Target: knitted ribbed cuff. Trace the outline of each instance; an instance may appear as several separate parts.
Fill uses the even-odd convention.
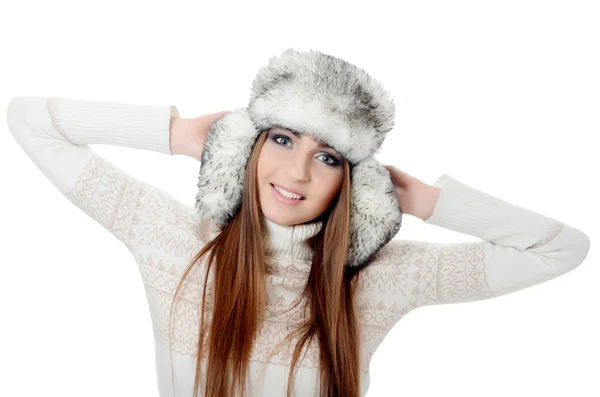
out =
[[[178,117],[179,113],[174,105],[147,105],[129,104],[105,101],[63,98],[49,98],[49,104],[53,109],[54,122],[71,141],[78,145],[99,144],[116,145],[154,151],[166,154],[172,155],[170,148],[170,120],[173,115]]]
[[[510,203],[462,183],[448,175],[444,173],[433,185],[441,188],[440,197],[437,203],[432,216],[424,221],[429,224],[435,225],[504,245],[514,246],[520,249],[528,248],[537,242],[556,224],[556,220],[533,211]]]

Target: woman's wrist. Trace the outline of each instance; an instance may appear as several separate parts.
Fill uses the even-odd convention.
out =
[[[424,221],[428,219],[433,216],[435,209],[440,197],[441,192],[441,188],[427,184],[423,184],[422,188],[419,191],[419,196],[417,200],[416,200],[418,204],[415,207],[415,214],[411,214],[423,220]]]
[[[185,155],[189,155],[186,151],[189,147],[187,127],[187,119],[176,116],[170,118],[170,149],[172,154]]]

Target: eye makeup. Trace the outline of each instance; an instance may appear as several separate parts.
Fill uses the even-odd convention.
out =
[[[279,139],[283,139],[289,141],[291,144],[292,140],[288,135],[281,133],[273,133],[272,135],[271,133],[269,138],[273,140],[276,144],[282,146],[287,146],[285,145],[280,143]],[[337,156],[327,152],[323,152],[325,156],[330,158],[333,162],[326,162],[324,163],[333,167],[336,167],[340,166],[341,160],[338,159]]]

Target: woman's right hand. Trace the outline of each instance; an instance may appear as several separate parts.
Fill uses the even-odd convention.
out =
[[[172,154],[180,154],[195,158],[200,162],[207,134],[213,123],[220,118],[232,111],[222,111],[204,115],[192,119],[182,118],[175,118],[172,124],[171,139]]]

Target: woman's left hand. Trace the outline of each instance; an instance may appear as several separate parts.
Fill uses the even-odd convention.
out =
[[[384,165],[390,174],[391,179],[395,187],[396,195],[402,212],[423,219],[429,218],[432,214],[439,197],[439,193],[440,189],[427,184],[405,172],[391,165]]]

